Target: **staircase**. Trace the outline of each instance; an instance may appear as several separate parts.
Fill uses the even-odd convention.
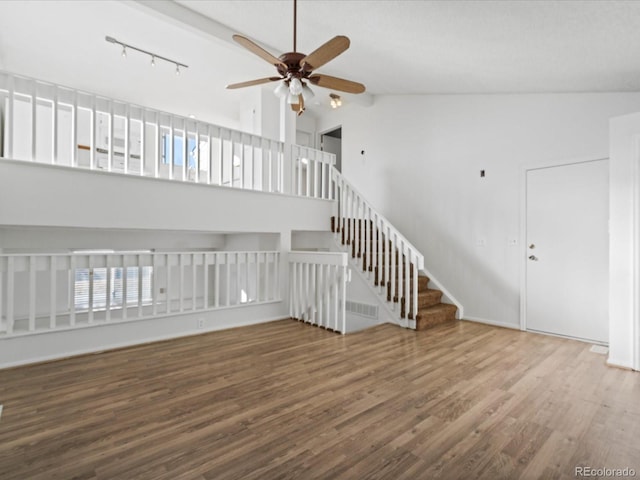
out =
[[[456,319],[457,306],[441,302],[443,294],[441,290],[429,288],[430,279],[425,275],[418,273],[417,280],[417,313],[414,317],[412,308],[406,309],[405,297],[400,296],[401,282],[398,277],[400,270],[400,254],[398,248],[394,248],[390,239],[385,249],[380,247],[385,241],[385,237],[370,220],[366,235],[370,237],[365,240],[361,237],[365,236],[362,220],[348,219],[344,218],[339,223],[335,217],[331,217],[331,229],[333,233],[338,235],[341,244],[347,247],[351,257],[361,266],[364,273],[369,272],[374,286],[386,289],[386,300],[399,306],[401,318],[415,319],[415,329],[421,331]],[[385,258],[390,254],[386,252],[391,252],[391,258],[395,258],[394,282],[390,281],[385,282],[385,265],[389,265]],[[373,253],[379,249],[381,258],[380,266],[374,266]],[[409,283],[409,305],[413,304],[413,285]],[[369,246],[368,253],[363,254],[362,248],[356,245],[364,245],[365,241]],[[350,226],[354,226],[355,241],[349,237]],[[409,277],[413,276],[413,264],[409,265]],[[406,255],[402,255],[402,263],[406,263]],[[373,246],[374,241],[377,248]]]
[[[461,307],[445,289],[428,288],[437,284],[424,273],[423,256],[387,220],[370,206],[363,198],[344,178],[337,170],[333,169],[332,174],[336,190],[335,197],[338,201],[338,215],[331,218],[331,229],[337,241],[350,255],[351,263],[362,269],[374,288],[386,298],[401,319],[408,320],[407,326],[415,326],[415,330],[425,330],[444,323],[455,321],[457,316],[462,314]],[[451,299],[454,304],[442,302],[443,297]]]

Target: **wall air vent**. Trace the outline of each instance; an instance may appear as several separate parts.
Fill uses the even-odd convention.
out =
[[[378,319],[378,306],[374,305],[350,301],[346,300],[346,311],[357,315],[369,318]]]

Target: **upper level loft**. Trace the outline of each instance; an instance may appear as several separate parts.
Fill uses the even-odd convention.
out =
[[[330,173],[336,157],[332,154],[199,121],[46,82],[8,73],[0,73],[0,192],[0,225],[80,226],[103,228],[152,228],[216,231],[273,231],[279,229],[278,221],[284,211],[298,229],[327,229],[334,196]]]

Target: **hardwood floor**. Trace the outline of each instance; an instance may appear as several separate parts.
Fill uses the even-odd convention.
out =
[[[33,366],[0,371],[0,478],[4,480],[97,479],[395,479],[575,479],[575,467],[633,468],[640,476],[640,374],[604,366],[605,356],[589,352],[590,344],[464,322],[443,325],[421,333],[387,325],[345,336],[287,320]]]

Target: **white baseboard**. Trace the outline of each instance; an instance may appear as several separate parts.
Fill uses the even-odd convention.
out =
[[[460,320],[466,321],[470,321],[499,327],[512,329],[516,330],[520,330],[520,324],[514,324],[485,319],[466,315],[466,317]]]
[[[634,370],[632,365],[630,363],[622,361],[609,357],[606,361],[607,365],[612,367],[619,368],[627,370]]]
[[[122,341],[123,334],[119,340],[101,341],[98,329],[85,329],[58,331],[36,335],[1,339],[5,351],[11,347],[12,353],[0,355],[0,369],[51,361],[82,355],[99,353],[111,350],[178,338],[197,335],[215,331],[281,320],[288,317],[280,313],[257,319],[243,312],[243,314],[221,322],[207,321],[203,329],[188,328],[184,325],[180,325],[188,315],[174,317],[169,325],[162,334],[153,335],[153,321],[124,323],[104,326],[109,330],[120,328],[128,329],[135,328],[137,333]],[[57,344],[57,347],[50,347],[48,352],[44,354],[38,353],[49,343]],[[81,347],[83,337],[91,340],[88,347]],[[188,324],[194,324],[196,316]]]

